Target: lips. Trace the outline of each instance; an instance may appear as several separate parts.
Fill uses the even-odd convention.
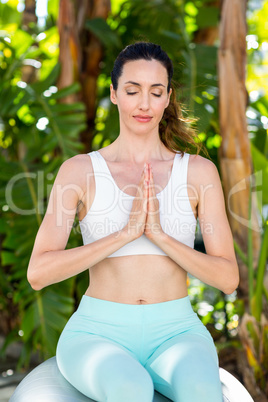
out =
[[[152,117],[147,115],[135,115],[137,116],[133,116],[137,121],[142,122],[144,123],[149,122],[151,121]]]

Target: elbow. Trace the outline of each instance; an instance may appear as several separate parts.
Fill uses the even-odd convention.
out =
[[[237,268],[233,274],[228,278],[223,289],[222,290],[225,294],[229,295],[231,294],[238,288],[239,284],[239,277],[238,266]]]
[[[30,283],[31,286],[33,290],[37,291],[41,291],[39,290],[43,289],[43,287],[38,285],[39,284],[32,284]]]
[[[237,286],[229,286],[231,285],[227,286],[223,289],[221,290],[227,295],[231,295],[237,288]]]
[[[27,274],[27,279],[29,283],[33,290],[38,291],[42,289],[43,287],[42,285],[34,273],[32,272],[28,269]]]

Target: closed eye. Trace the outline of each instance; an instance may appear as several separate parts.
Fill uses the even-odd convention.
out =
[[[127,95],[134,95],[138,92],[127,92]],[[159,97],[162,95],[156,94],[151,94],[154,95],[155,97]]]

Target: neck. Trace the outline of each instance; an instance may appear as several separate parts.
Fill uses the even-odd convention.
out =
[[[160,139],[158,133],[146,133],[146,137],[142,135],[137,135],[133,134],[129,135],[124,135],[120,133],[116,140],[113,143],[113,154],[116,161],[121,162],[127,161],[134,164],[143,164],[146,162],[148,163],[153,160],[165,160],[170,152],[165,146]]]

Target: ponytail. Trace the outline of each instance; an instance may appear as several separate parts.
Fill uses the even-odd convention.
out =
[[[184,118],[182,112],[180,105],[176,99],[176,93],[173,84],[171,84],[172,91],[169,104],[164,113],[161,121],[159,125],[159,131],[160,139],[168,149],[172,151],[177,150],[183,154],[189,151],[198,154],[202,151],[210,158],[208,153],[206,149],[200,140],[196,131],[191,125],[197,121],[197,118]]]

